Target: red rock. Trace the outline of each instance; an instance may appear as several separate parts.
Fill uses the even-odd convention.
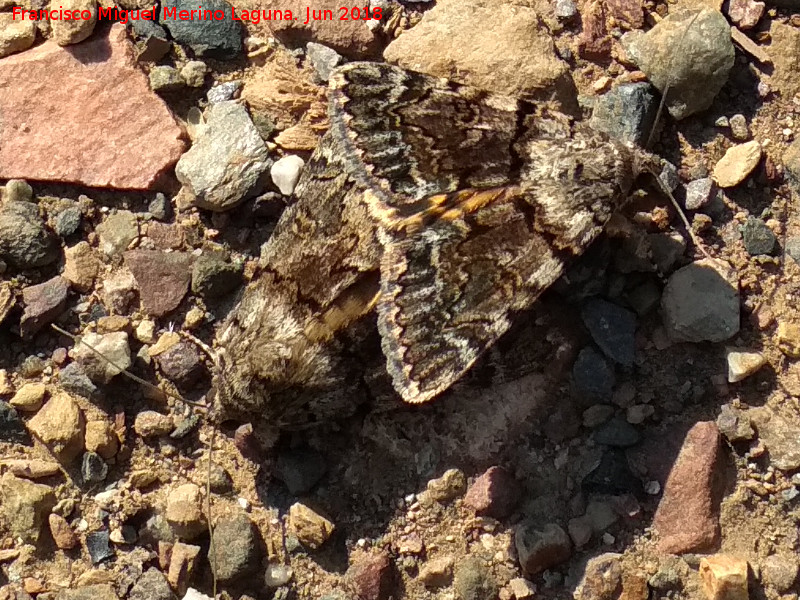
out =
[[[69,288],[67,281],[59,275],[41,284],[26,287],[23,291],[23,301],[25,306],[20,325],[20,332],[23,338],[30,337],[37,332],[45,325],[56,319],[64,310]]]
[[[596,1],[586,7],[585,14],[582,14],[582,24],[583,30],[578,41],[579,56],[589,59],[598,59],[607,58],[611,49],[611,43],[606,26],[605,19],[605,12],[602,5]]]
[[[520,497],[520,488],[518,483],[510,473],[501,467],[493,466],[475,480],[468,490],[464,499],[464,504],[475,511],[479,515],[484,515],[499,519],[506,517],[513,511]]]
[[[386,600],[391,596],[393,580],[391,565],[391,561],[386,551],[375,554],[366,554],[359,556],[347,570],[346,577],[359,600]]]
[[[639,29],[643,27],[644,23],[644,12],[640,0],[606,0],[605,4],[609,14],[618,22],[625,24],[631,29]]]
[[[7,57],[0,62],[0,114],[4,115],[0,129],[0,179],[13,178],[78,183],[90,186],[129,189],[144,189],[152,187],[183,153],[182,130],[163,101],[150,90],[147,77],[134,63],[132,46],[127,39],[124,25],[115,24],[107,38],[102,37],[65,49],[50,41],[23,53]]]
[[[79,543],[79,539],[66,520],[62,516],[52,513],[48,517],[51,534],[58,548],[65,550],[69,550],[76,547]]]
[[[763,15],[765,8],[765,3],[752,0],[730,0],[727,12],[730,18],[740,29],[745,30],[755,27]]]
[[[676,554],[699,551],[711,547],[717,542],[719,531],[717,500],[713,488],[713,479],[718,466],[720,433],[714,422],[699,422],[690,429],[685,438],[680,452],[666,482],[663,495],[653,520],[653,526],[660,536],[658,547],[661,552]]]
[[[149,315],[159,317],[171,312],[178,306],[188,290],[191,277],[191,269],[192,257],[188,254],[176,252],[172,253],[146,250],[134,250],[124,253],[125,264],[133,275],[138,286],[143,309]]]

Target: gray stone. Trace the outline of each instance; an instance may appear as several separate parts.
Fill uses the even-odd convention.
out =
[[[731,130],[732,137],[738,141],[748,141],[750,134],[746,118],[743,114],[735,114],[729,119],[729,123]]]
[[[197,206],[215,211],[225,211],[261,191],[269,164],[266,146],[250,118],[245,108],[236,102],[226,101],[210,105],[206,111],[206,126],[190,150],[181,157],[176,166],[176,175],[184,187],[180,193]]]
[[[556,566],[568,560],[572,553],[572,546],[569,536],[558,524],[552,523],[541,526],[533,520],[527,520],[517,526],[514,537],[519,560],[523,573],[529,576],[535,575],[545,570]]]
[[[38,206],[28,202],[5,202],[0,209],[0,258],[9,264],[20,269],[29,269],[45,266],[55,261],[60,256],[56,238],[48,232],[39,214]]]
[[[800,264],[800,237],[793,237],[786,240],[785,249],[786,254],[792,258],[796,263]]]
[[[661,303],[665,326],[672,337],[678,340],[696,342],[706,341],[719,342],[729,339],[740,330],[740,308],[738,286],[733,272],[727,266],[707,259],[695,262],[677,271],[669,278],[663,294]]]
[[[207,298],[219,298],[236,289],[242,283],[242,267],[231,263],[216,254],[202,254],[193,265],[191,287],[193,292]]]
[[[292,495],[299,495],[308,493],[317,483],[327,471],[327,465],[323,455],[312,448],[306,447],[284,449],[278,456],[276,468],[276,476],[285,484]]]
[[[59,371],[59,383],[62,388],[70,392],[86,398],[91,399],[96,396],[98,389],[84,371],[80,364],[72,362]]]
[[[797,579],[798,573],[798,561],[795,555],[780,555],[774,554],[766,558],[761,569],[761,574],[762,580],[767,586],[771,587],[780,594],[789,593]]]
[[[777,241],[775,234],[769,228],[763,220],[750,216],[741,228],[742,235],[744,244],[747,251],[751,256],[760,255],[768,255],[772,254],[775,248]]]
[[[333,69],[342,61],[342,57],[338,52],[327,46],[313,42],[309,42],[306,47],[306,53],[318,79],[323,82],[327,82]]]
[[[199,88],[203,86],[208,69],[205,63],[201,61],[193,60],[187,62],[181,70],[180,75],[189,87]]]
[[[599,426],[593,434],[593,438],[598,444],[602,444],[607,446],[624,448],[632,446],[639,442],[640,435],[637,429],[632,425],[626,421],[620,418],[614,418]]]
[[[675,265],[685,253],[687,245],[685,238],[678,233],[657,232],[657,233],[648,234],[648,240],[650,247],[652,260],[659,272],[663,274],[671,272]]]
[[[0,441],[14,443],[26,444],[30,442],[26,429],[16,409],[5,401],[0,400]]]
[[[759,438],[763,443],[769,453],[770,464],[783,471],[794,471],[800,468],[800,427],[776,415],[772,415],[768,421],[757,424]]]
[[[586,494],[601,494],[616,495],[631,494],[636,495],[642,493],[642,486],[640,481],[631,471],[624,451],[616,448],[609,448],[601,457],[596,467],[587,474],[581,483],[581,489]]]
[[[239,80],[235,80],[215,85],[207,92],[207,99],[209,104],[215,104],[232,100],[238,98],[243,87],[243,82]]]
[[[204,374],[204,366],[200,355],[194,345],[186,341],[181,340],[157,356],[156,360],[165,377],[179,386],[186,387],[196,384],[198,379]]]
[[[711,177],[704,177],[704,178],[693,180],[686,185],[686,191],[685,208],[688,210],[698,210],[702,208],[711,201],[711,200],[718,192],[716,185]]]
[[[139,232],[136,217],[132,212],[125,210],[120,210],[106,217],[104,221],[96,227],[96,231],[100,238],[100,247],[104,254],[108,256],[113,256],[121,254],[138,236]]]
[[[148,206],[148,212],[150,212],[156,220],[164,221],[170,218],[172,214],[172,205],[163,193],[158,193]]]
[[[175,600],[175,597],[164,574],[154,567],[151,567],[142,574],[133,586],[128,595],[128,600]]]
[[[54,230],[60,237],[64,238],[76,233],[80,226],[82,215],[79,207],[75,206],[71,206],[59,212],[56,217],[54,223]]]
[[[583,322],[589,331],[592,338],[606,356],[617,363],[628,367],[632,365],[635,357],[635,343],[636,317],[634,313],[617,305],[601,299],[592,299],[585,304],[581,312]]]
[[[100,455],[94,452],[87,452],[83,455],[81,467],[81,475],[85,484],[91,484],[103,482],[108,474],[108,466]]]
[[[497,596],[499,589],[497,582],[492,577],[484,562],[475,556],[468,556],[457,564],[455,569],[453,586],[458,600],[494,600]]]
[[[251,574],[258,568],[259,560],[255,532],[249,517],[243,512],[238,512],[231,515],[227,515],[219,520],[214,528],[214,544],[209,550],[209,561],[218,579],[223,582],[236,580]],[[212,559],[215,545],[221,550]]]
[[[580,396],[585,396],[591,400],[602,400],[610,398],[616,380],[613,368],[594,348],[588,347],[581,350],[573,366],[572,374],[575,393]]]
[[[628,55],[647,76],[651,83],[661,92],[669,85],[666,105],[672,117],[679,120],[708,108],[727,80],[734,63],[735,54],[728,22],[720,12],[712,9],[680,10],[672,13],[647,32],[633,31],[623,36],[622,42]]]
[[[747,413],[728,404],[724,404],[720,409],[720,413],[716,419],[716,423],[721,433],[730,443],[753,440],[755,436],[755,432]]]
[[[242,26],[240,22],[232,20],[232,12],[231,5],[221,0],[163,0],[160,23],[167,28],[174,39],[178,42],[189,46],[197,56],[221,59],[225,60],[234,58],[242,52]],[[199,10],[223,11],[225,19],[182,20],[178,18],[166,17],[167,10],[177,9],[178,13],[183,10]]]
[[[86,535],[86,546],[91,560],[93,564],[98,564],[113,557],[114,551],[110,544],[110,536],[108,530],[104,529],[93,532]]]
[[[573,0],[556,0],[555,5],[555,14],[558,19],[565,21],[572,19],[577,15],[577,8]]]

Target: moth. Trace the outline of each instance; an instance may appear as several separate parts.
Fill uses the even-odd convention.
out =
[[[522,101],[380,63],[356,62],[340,67],[330,78],[330,127],[302,173],[292,205],[286,209],[261,253],[258,273],[217,333],[218,369],[214,382],[217,406],[225,415],[257,414],[278,427],[295,427],[348,414],[370,383],[363,378],[363,359],[354,350],[355,345],[377,327],[381,347],[366,358],[381,363],[396,395],[411,404],[427,402],[446,391],[510,328],[515,314],[528,308],[602,232],[611,215],[624,205],[639,173],[660,171],[660,158],[572,122],[565,116]]]

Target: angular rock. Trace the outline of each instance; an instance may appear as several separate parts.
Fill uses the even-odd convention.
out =
[[[289,528],[303,545],[312,550],[316,550],[329,539],[333,532],[335,526],[332,522],[304,504],[297,502],[292,505],[289,510]]]
[[[242,268],[225,260],[215,254],[202,254],[195,262],[192,272],[192,291],[208,298],[219,298],[232,291],[242,283]]]
[[[499,93],[530,98],[554,98],[567,108],[575,105],[575,87],[570,78],[568,65],[557,57],[551,36],[541,26],[540,18],[534,10],[518,5],[513,7],[513,19],[492,4],[476,0],[442,0],[426,12],[419,23],[392,42],[384,51],[384,59],[402,67]]]
[[[277,457],[276,472],[277,478],[283,481],[290,493],[295,496],[308,493],[317,483],[327,471],[327,465],[323,455],[310,447],[299,447],[282,450]]]
[[[761,218],[749,217],[741,228],[743,242],[747,251],[751,256],[772,254],[777,243],[777,237]]]
[[[748,564],[746,560],[728,555],[721,554],[705,557],[700,560],[699,573],[705,595],[708,600],[748,600]]]
[[[37,205],[27,202],[8,201],[0,205],[0,259],[20,269],[29,269],[45,266],[55,261],[59,255],[57,241],[48,231],[39,215],[39,211]],[[3,90],[0,86],[0,110],[2,109],[2,100]],[[0,85],[2,84],[2,62],[0,62]],[[0,129],[0,143],[4,132]],[[0,163],[0,174],[4,168]],[[0,157],[3,151],[0,147]]]
[[[128,595],[128,600],[175,600],[175,597],[164,574],[154,567],[151,567],[141,575],[131,589]]]
[[[64,310],[69,290],[69,286],[66,280],[59,275],[45,282],[37,285],[29,286],[23,289],[23,297],[24,309],[20,324],[20,333],[23,338],[30,338],[43,327],[61,315]]]
[[[81,224],[82,214],[79,207],[75,206],[71,206],[61,211],[55,216],[54,229],[57,235],[62,238],[68,237],[77,232]]]
[[[774,554],[766,558],[762,564],[761,573],[761,578],[765,585],[772,588],[780,594],[788,593],[797,579],[799,567],[796,556],[786,555]]]
[[[72,288],[81,293],[87,293],[92,289],[95,280],[99,274],[102,263],[97,255],[87,242],[82,241],[74,246],[65,248],[64,252],[65,256],[65,263],[62,275],[70,284]]]
[[[728,348],[726,351],[726,358],[728,365],[728,383],[740,382],[756,372],[767,363],[766,357],[759,352],[751,351],[745,351],[735,348]]]
[[[374,554],[360,554],[346,572],[345,577],[349,585],[360,600],[387,600],[391,597],[393,580],[392,563],[387,552],[382,551]]]
[[[0,177],[76,183],[89,186],[128,189],[144,189],[152,187],[183,153],[182,131],[165,104],[149,88],[146,77],[135,64],[132,49],[123,25],[115,24],[108,36],[88,41],[76,48],[64,49],[54,42],[47,42],[26,52],[8,57],[0,62],[0,112],[5,123],[15,125],[0,129]],[[59,106],[59,119],[55,127],[52,118],[52,106]]]
[[[689,430],[664,487],[664,492],[653,520],[653,527],[659,534],[658,548],[662,553],[679,554],[698,551],[713,546],[718,539],[719,531],[717,498],[713,487],[714,477],[718,468],[720,435],[715,422],[699,422]]]
[[[11,13],[0,13],[0,58],[7,56],[11,54],[24,51],[34,44],[36,36],[36,27],[35,22],[14,17]]]
[[[468,489],[464,499],[464,504],[473,510],[479,515],[486,515],[498,519],[505,518],[511,514],[520,498],[521,492],[519,484],[511,474],[501,467],[492,466],[475,480]]]
[[[254,527],[249,517],[243,511],[227,515],[219,519],[214,528],[214,542],[209,550],[209,562],[214,573],[219,580],[225,582],[239,580],[255,572],[259,565],[258,547]],[[214,556],[215,548],[219,548],[219,552]]]
[[[744,30],[751,29],[757,25],[763,14],[765,9],[765,3],[752,0],[730,0],[727,11],[729,17],[740,29]]]
[[[727,80],[734,63],[735,54],[728,22],[722,14],[715,10],[705,8],[697,10],[681,10],[673,12],[646,33],[636,31],[623,35],[622,42],[626,51],[641,70],[645,72],[650,82],[661,92],[669,85],[669,92],[666,105],[671,115],[679,120],[708,108]]]
[[[114,551],[110,544],[110,535],[107,529],[102,529],[90,533],[86,535],[86,546],[91,560],[93,564],[98,564],[113,557]],[[90,600],[94,596],[90,596],[85,600]]]
[[[418,578],[427,588],[432,589],[440,588],[449,585],[453,577],[453,570],[454,560],[452,556],[444,555],[427,561],[420,569]]]
[[[593,129],[604,132],[616,139],[643,147],[646,142],[654,123],[658,105],[654,88],[648,82],[622,84],[613,88],[608,92],[597,99],[594,105],[590,123]]]
[[[28,428],[31,433],[49,448],[60,461],[67,463],[77,456],[83,450],[84,444],[85,423],[82,411],[69,394],[61,391],[56,391],[44,406],[28,422]]]
[[[664,290],[661,303],[665,325],[670,335],[679,340],[695,342],[708,341],[717,342],[729,339],[740,330],[740,312],[738,282],[733,271],[721,262],[704,259],[686,266],[674,273],[668,281]]]
[[[302,158],[296,155],[287,155],[275,162],[270,169],[270,175],[274,184],[280,191],[284,195],[289,196],[293,193],[305,163]]]
[[[185,82],[177,69],[170,66],[160,65],[152,68],[149,74],[149,82],[151,89],[155,92],[172,92],[180,90],[186,86]]]
[[[266,147],[244,106],[232,101],[214,103],[205,110],[206,124],[199,138],[195,140],[191,149],[183,155],[176,166],[176,176],[183,185],[180,195],[187,201],[212,211],[226,211],[242,201],[259,193],[264,184],[264,177],[269,166]]]
[[[165,517],[177,535],[183,539],[191,540],[207,530],[207,521],[204,513],[202,493],[199,487],[191,482],[177,487],[170,492],[167,498]]]
[[[27,383],[22,386],[9,401],[11,405],[23,412],[35,412],[39,410],[43,404],[46,392],[46,386],[41,383]]]
[[[342,61],[342,56],[333,49],[321,44],[313,42],[309,42],[306,46],[306,55],[312,66],[318,79],[322,82],[327,82],[333,69]]]
[[[86,452],[83,456],[81,467],[81,474],[84,484],[91,484],[103,482],[108,474],[108,466],[99,455],[93,452]]]
[[[139,233],[138,224],[135,216],[131,211],[123,210],[119,210],[106,217],[103,222],[96,227],[96,231],[100,239],[100,246],[103,252],[107,256],[115,256],[120,254],[125,251],[132,242],[138,237]]]
[[[725,154],[717,163],[712,172],[713,180],[722,188],[729,188],[734,187],[744,181],[760,162],[762,155],[762,149],[760,144],[756,139],[748,142],[734,146],[728,149]]]
[[[132,364],[131,354],[128,339],[128,334],[123,331],[104,334],[86,333],[82,338],[85,344],[79,344],[74,346],[70,353],[74,360],[80,364],[85,374],[95,383],[107,384],[115,377],[121,373],[121,369],[128,369]],[[103,359],[95,352],[87,346],[87,344],[105,356],[108,360]]]
[[[631,366],[634,360],[635,348],[636,315],[631,311],[596,297],[586,303],[581,312],[582,319],[592,338],[607,357],[624,366]]]
[[[166,28],[177,42],[189,46],[196,55],[200,56],[225,60],[234,58],[242,51],[242,26],[240,21],[234,20],[231,5],[222,0],[165,0],[160,14],[160,24]],[[180,19],[180,12],[198,10],[223,11],[224,19]]]
[[[50,532],[58,548],[64,550],[70,550],[76,547],[80,542],[78,537],[63,516],[52,513],[48,516]]]
[[[191,275],[192,258],[190,254],[176,252],[170,253],[146,250],[132,250],[124,254],[125,263],[135,279],[138,286],[143,309],[149,316],[162,317],[176,308],[188,291]]]
[[[753,420],[757,428],[759,437],[769,453],[770,464],[783,471],[794,471],[800,468],[800,427],[778,415],[758,411],[753,413]]]
[[[26,542],[35,544],[38,542],[42,527],[50,511],[55,505],[56,499],[50,486],[34,483],[7,473],[0,478],[0,509],[5,525],[13,536],[22,538]]]
[[[552,523],[541,526],[536,522],[529,520],[523,522],[516,527],[514,538],[521,568],[526,575],[533,576],[545,570],[558,565],[568,560],[572,553],[572,547],[569,536],[559,525]]]
[[[0,463],[3,467],[7,468],[9,472],[19,477],[23,477],[27,479],[34,479],[51,476],[61,471],[59,463],[44,460],[30,459],[12,459],[10,460],[5,460]]]
[[[600,353],[592,347],[587,347],[581,350],[573,366],[572,374],[575,393],[580,396],[585,396],[590,400],[604,400],[610,398],[616,380],[613,368]]]
[[[427,485],[426,494],[433,500],[443,503],[448,502],[462,495],[466,490],[466,478],[463,472],[458,469],[449,469],[440,477],[429,481]]]
[[[200,354],[193,344],[182,340],[161,353],[155,358],[165,377],[180,387],[188,387],[197,383],[204,373],[204,367]]]
[[[688,210],[698,210],[702,208],[711,201],[713,196],[717,193],[716,187],[713,179],[709,177],[693,180],[686,185],[686,191],[685,208]]]

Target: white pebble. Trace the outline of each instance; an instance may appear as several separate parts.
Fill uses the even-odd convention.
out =
[[[283,195],[291,195],[298,181],[304,165],[303,159],[296,155],[287,155],[275,162],[271,168],[270,173],[273,182]]]
[[[182,600],[213,600],[212,598],[192,588],[188,588],[185,595],[184,595]]]

